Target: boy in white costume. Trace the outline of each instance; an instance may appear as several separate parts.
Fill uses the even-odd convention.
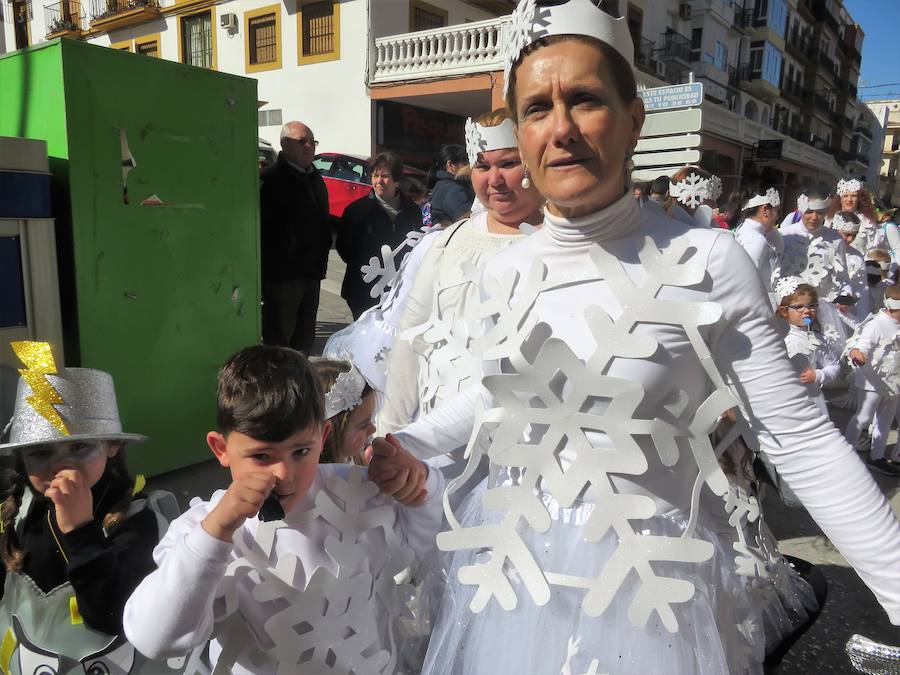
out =
[[[900,287],[893,285],[885,290],[884,309],[862,324],[857,334],[848,341],[847,348],[849,359],[858,369],[855,375],[855,385],[858,390],[856,413],[847,425],[846,438],[854,447],[858,447],[860,432],[868,427],[874,417],[874,425],[869,466],[874,470],[890,476],[900,476],[900,470],[893,460],[885,458],[886,441],[891,425],[898,413],[898,388],[900,382],[900,303]]]
[[[378,494],[377,487],[365,479],[365,469],[317,462],[330,428],[320,387],[304,355],[286,348],[260,345],[244,349],[229,360],[220,372],[218,388],[218,430],[207,434],[207,442],[220,463],[231,470],[233,481],[226,491],[217,491],[208,502],[196,500],[189,511],[174,522],[153,554],[159,568],[141,583],[125,606],[125,632],[143,654],[179,654],[212,638],[209,654],[217,673],[348,672],[384,675],[395,672],[398,641],[397,624],[405,610],[405,588],[393,580],[412,563],[412,552],[422,556],[432,547],[440,521],[441,475],[398,450],[375,460],[383,467],[407,459],[400,473],[404,481],[412,470],[425,481],[412,481],[402,498],[423,505],[406,508]],[[342,398],[351,399],[355,393],[347,390]]]

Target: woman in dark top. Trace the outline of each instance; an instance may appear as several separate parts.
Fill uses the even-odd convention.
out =
[[[470,212],[474,196],[474,192],[467,174],[468,160],[464,146],[459,145],[448,145],[441,148],[439,167],[435,175],[436,180],[430,200],[433,223],[451,224]]]

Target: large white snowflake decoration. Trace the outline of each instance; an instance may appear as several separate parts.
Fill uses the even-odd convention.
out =
[[[800,277],[794,276],[780,278],[775,285],[774,291],[777,296],[781,300],[794,294],[799,286],[805,282]]]
[[[872,351],[871,362],[873,368],[884,384],[889,394],[894,397],[900,393],[900,335],[888,336],[877,344]]]
[[[568,639],[566,660],[560,672],[560,675],[579,675],[572,670],[572,660],[578,655],[581,638],[570,638]],[[598,672],[599,666],[599,659],[592,659],[586,672],[581,675],[602,675]]]
[[[721,179],[715,175],[707,179],[695,173],[689,173],[684,179],[676,183],[670,183],[670,194],[681,203],[692,208],[696,208],[706,201],[715,200],[720,196],[722,188]]]
[[[386,294],[391,290],[398,291],[402,266],[408,252],[398,261],[398,256],[406,249],[412,250],[427,234],[440,227],[430,226],[423,226],[422,228],[408,232],[403,242],[393,249],[386,245],[380,246],[380,259],[376,256],[371,257],[368,264],[363,265],[360,269],[363,275],[363,283],[373,283],[369,293],[371,298],[379,298],[380,302],[384,309],[395,298]]]
[[[349,468],[345,478],[333,473],[326,480],[327,489],[318,492],[313,509],[290,516],[282,521],[259,523],[253,542],[235,540],[241,558],[229,565],[222,591],[226,619],[219,640],[224,649],[219,661],[223,673],[240,658],[257,663],[278,663],[278,673],[310,672],[325,675],[393,675],[396,669],[400,619],[409,616],[407,604],[413,589],[407,584],[398,585],[394,579],[412,563],[412,554],[405,548],[394,530],[395,511],[389,506],[369,504],[378,494],[377,485],[365,479],[365,469]],[[301,525],[319,519],[336,531],[325,538],[324,548],[337,570],[333,572],[323,566],[305,572],[296,556],[280,554],[275,570],[268,564],[279,529]],[[251,591],[254,601],[273,604],[276,610],[254,634],[236,611],[238,586],[245,576],[260,578]],[[371,569],[375,565],[371,540],[379,531],[388,551],[380,569]],[[248,632],[256,638],[248,640]]]
[[[836,281],[838,277],[843,277],[845,272],[844,267],[836,253],[836,243],[828,241],[817,235],[808,240],[800,236],[791,237],[786,241],[778,273],[779,277],[797,276],[819,291],[820,299],[831,301],[839,292],[840,286]]]
[[[465,125],[465,145],[470,166],[474,167],[477,162],[478,157],[483,141],[482,136],[479,130],[479,126],[470,118],[467,118]]]
[[[362,403],[362,394],[366,385],[366,380],[351,361],[350,370],[339,374],[330,390],[324,396],[325,403],[326,419],[330,419],[339,413],[353,409]]]
[[[809,209],[809,205],[810,201],[807,195],[801,193],[797,199],[797,209],[802,215]]]
[[[758,521],[760,517],[758,498],[734,483],[730,483],[725,505],[726,511],[729,515],[729,523],[736,532],[738,541],[732,543],[732,547],[738,554],[735,559],[736,570],[739,575],[766,578],[769,574],[767,566],[768,561],[764,552],[757,542],[750,526]]]
[[[637,285],[614,255],[598,244],[590,249],[595,268],[592,278],[604,279],[623,310],[615,321],[601,307],[588,307],[584,314],[597,348],[586,361],[579,359],[564,342],[551,336],[548,326],[536,323],[527,338],[505,343],[505,373],[485,377],[482,382],[492,395],[494,407],[483,414],[493,433],[487,453],[493,467],[515,473],[519,483],[487,489],[482,498],[484,508],[504,514],[495,522],[464,528],[448,513],[451,530],[437,536],[442,550],[484,550],[490,553],[459,569],[460,582],[477,586],[469,609],[479,613],[493,597],[506,611],[515,608],[520,600],[511,578],[540,606],[549,601],[553,585],[585,590],[581,605],[587,616],[601,615],[632,571],[641,582],[628,610],[632,624],[642,628],[655,610],[666,629],[674,633],[679,625],[672,606],[689,600],[695,591],[692,582],[659,574],[653,568],[655,560],[687,564],[705,561],[714,553],[711,543],[694,538],[701,484],[706,483],[715,495],[724,496],[729,485],[717,462],[709,436],[721,413],[737,404],[714,365],[699,328],[717,322],[722,310],[714,303],[674,301],[659,297],[665,287],[689,287],[703,282],[706,269],[690,260],[696,252],[682,237],[662,251],[647,237],[638,254],[647,278]],[[678,403],[670,409],[681,413],[646,420],[637,412],[645,394],[641,383],[605,374],[615,359],[647,359],[659,348],[656,338],[635,328],[647,322],[674,326],[683,331],[715,389],[695,410]],[[572,575],[562,570],[541,569],[519,529],[524,526],[543,534],[553,525],[542,494],[568,509],[590,485],[592,500],[598,504],[583,526],[584,540],[594,543],[613,535],[618,543],[611,557],[595,576]],[[611,476],[640,476],[649,466],[638,438],[650,438],[662,465],[673,466],[688,448],[698,469],[688,527],[680,537],[646,535],[636,522],[653,517],[657,508],[649,496],[619,493]],[[524,308],[532,306],[546,284],[545,271],[536,265],[517,295],[515,277],[504,277],[497,289],[502,294],[493,315],[511,318],[512,335],[519,334]],[[474,432],[467,451],[471,462],[479,458],[473,447],[478,432]],[[565,464],[558,458],[561,447],[568,454]]]

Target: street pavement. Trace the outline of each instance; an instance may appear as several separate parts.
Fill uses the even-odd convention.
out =
[[[771,670],[771,675],[819,675],[832,674],[849,675],[854,672],[844,652],[844,645],[854,632],[888,644],[900,644],[900,630],[892,626],[871,593],[804,510],[785,506],[774,489],[765,489],[763,501],[766,520],[779,542],[781,551],[814,564],[822,571],[828,583],[828,598],[818,619],[795,644],[781,662]],[[182,508],[186,508],[190,499],[195,496],[206,498],[215,490],[226,487],[229,481],[227,471],[211,460],[203,463],[151,478],[149,482],[152,488],[169,490],[176,495]],[[330,257],[327,277],[322,283],[314,353],[320,353],[329,335],[349,324],[352,320],[349,308],[340,296],[340,286],[345,267],[334,250]],[[895,513],[900,517],[900,479],[873,475],[881,490],[890,501]],[[832,418],[839,427],[843,428],[850,416],[850,410],[831,408]],[[896,432],[892,432],[891,444],[896,443]]]

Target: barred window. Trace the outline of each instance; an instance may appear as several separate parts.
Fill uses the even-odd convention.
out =
[[[328,54],[334,52],[334,3],[330,0],[302,5],[303,25],[302,56],[312,56]]]
[[[212,24],[210,11],[202,13],[181,18],[182,24],[182,47],[183,63],[190,65],[206,68],[213,68]]]
[[[159,57],[159,45],[157,40],[150,40],[152,41],[140,42],[136,42],[136,53],[157,58]]]
[[[249,58],[252,65],[277,62],[277,30],[275,13],[260,16],[250,18],[248,24],[250,54]]]
[[[265,126],[282,126],[282,109],[276,109],[274,110],[258,110],[258,126],[262,127]]]
[[[429,10],[421,6],[413,6],[413,31],[418,31],[427,30],[444,27],[446,24],[446,20],[444,16],[438,13]]]

